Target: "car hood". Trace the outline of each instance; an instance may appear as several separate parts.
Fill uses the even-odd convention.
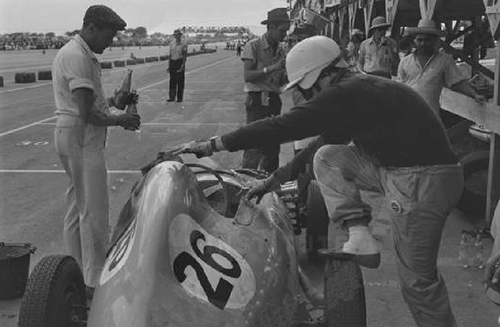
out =
[[[300,295],[293,231],[285,209],[275,193],[266,195],[259,206],[243,201],[234,218],[227,218],[219,214],[208,204],[195,176],[187,166],[179,162],[167,161],[157,165],[144,177],[129,199],[127,211],[131,219],[110,250],[92,303],[87,326],[92,327],[133,327],[250,326],[293,326]]]

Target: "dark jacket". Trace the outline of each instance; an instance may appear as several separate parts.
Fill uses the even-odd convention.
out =
[[[221,136],[225,148],[230,151],[261,147],[271,142],[283,143],[321,134],[325,144],[336,144],[351,141],[369,155],[379,164],[384,167],[409,167],[456,163],[457,159],[453,153],[443,126],[426,102],[412,89],[401,83],[373,76],[348,72],[341,75],[339,80],[328,89],[317,95],[310,101],[292,108],[289,112],[283,115],[258,121]]]

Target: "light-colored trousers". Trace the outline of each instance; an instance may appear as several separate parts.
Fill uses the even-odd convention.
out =
[[[105,259],[109,236],[109,202],[107,184],[107,175],[104,157],[104,148],[107,128],[84,123],[80,118],[67,115],[58,115],[55,131],[55,149],[69,178],[69,184],[66,195],[68,208],[64,221],[64,239],[67,251],[75,258],[82,268],[85,284],[94,288],[98,283]]]
[[[378,166],[363,152],[354,146],[340,145],[326,145],[319,149],[315,155],[313,167],[330,217],[334,222],[363,217],[371,217],[371,207],[362,201],[359,190],[374,192],[384,198],[388,208],[386,214],[390,217],[392,232],[396,255],[396,262],[404,298],[416,322],[419,327],[455,327],[456,322],[450,306],[447,289],[443,280],[437,269],[437,260],[442,232],[448,215],[458,202],[463,188],[463,173],[460,165],[445,165],[388,169]]]

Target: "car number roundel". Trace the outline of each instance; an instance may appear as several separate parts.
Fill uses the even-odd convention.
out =
[[[104,284],[110,279],[123,267],[129,256],[131,251],[135,236],[136,226],[136,219],[134,219],[127,228],[116,244],[115,244],[107,258],[104,265],[100,280],[100,285]]]
[[[246,306],[253,297],[255,292],[255,278],[252,270],[247,261],[232,247],[220,239],[213,236],[205,230],[192,218],[185,214],[179,214],[173,221],[169,232],[170,240],[170,259],[175,278],[189,294],[202,301],[207,302],[221,310],[228,309],[236,309]]]

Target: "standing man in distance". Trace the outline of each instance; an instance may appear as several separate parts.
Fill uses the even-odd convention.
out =
[[[166,102],[174,102],[177,95],[177,102],[182,102],[185,83],[185,67],[187,56],[187,44],[181,40],[182,36],[180,29],[175,29],[174,34],[175,41],[170,42],[169,47],[170,56],[169,59],[169,65],[168,70],[170,75],[169,88],[169,98]]]
[[[359,60],[359,52],[362,41],[363,42],[364,38],[364,34],[361,30],[357,29],[355,29],[351,32],[350,39],[350,40],[347,45],[345,50],[346,58],[347,63],[348,62],[349,66],[355,69],[358,67],[357,64]]]
[[[261,23],[268,26],[266,33],[259,38],[249,41],[245,46],[241,58],[244,63],[244,91],[248,93],[245,105],[246,113],[246,122],[248,123],[268,117],[280,115],[281,111],[280,87],[286,83],[285,60],[286,54],[280,44],[284,39],[290,26],[290,21],[286,8],[277,8],[268,12],[268,18]],[[244,150],[242,167],[264,170],[271,173],[279,167],[280,143],[272,143],[257,149]]]
[[[457,67],[453,58],[448,54],[439,51],[440,36],[440,31],[432,20],[421,19],[416,27],[408,29],[408,33],[415,36],[414,41],[416,50],[402,59],[398,68],[398,80],[412,88],[423,97],[426,102],[430,105],[436,115],[440,118],[440,97],[443,87],[448,87],[455,91],[462,93],[471,97],[479,104],[483,104],[487,101],[484,96],[478,94],[467,82],[467,78],[461,74]]]
[[[57,119],[55,131],[55,145],[56,151],[70,180],[66,196],[69,208],[64,220],[64,240],[68,251],[76,260],[82,269],[88,297],[92,297],[94,288],[98,283],[104,262],[108,245],[109,230],[109,202],[107,184],[107,175],[104,154],[107,130],[107,126],[121,126],[127,129],[137,129],[140,124],[140,117],[135,114],[109,115],[109,107],[113,106],[123,110],[128,103],[136,100],[129,94],[116,93],[113,97],[105,98],[101,77],[101,66],[94,53],[101,54],[111,44],[118,30],[125,30],[126,23],[111,9],[102,5],[95,5],[88,8],[85,14],[81,31],[59,51],[53,63],[53,82]]]
[[[399,62],[399,56],[397,42],[391,38],[385,36],[386,33],[391,24],[387,23],[384,17],[379,16],[373,19],[369,32],[373,33],[371,37],[362,42],[359,49],[358,71],[370,74],[391,78],[391,76],[396,76]]]

